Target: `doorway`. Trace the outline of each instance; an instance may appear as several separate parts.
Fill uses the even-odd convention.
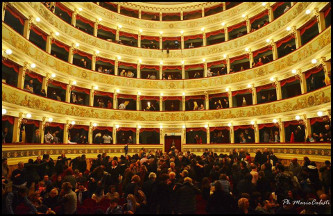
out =
[[[164,142],[165,140],[164,150],[165,152],[169,152],[172,146],[174,145],[178,151],[181,151],[181,136],[169,136],[165,135],[165,139]]]

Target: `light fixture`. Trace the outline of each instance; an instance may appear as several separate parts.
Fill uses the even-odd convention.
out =
[[[300,116],[298,115],[296,115],[295,118],[296,120],[300,120]]]
[[[164,126],[160,125],[160,129],[164,128],[162,127]]]
[[[183,92],[182,95],[185,96],[185,92]]]
[[[2,115],[5,115],[7,112],[7,110],[3,108],[2,109]]]
[[[292,30],[290,29],[292,28],[288,26],[286,29],[288,31]]]
[[[306,14],[310,14],[311,12],[312,11],[308,9],[307,11],[306,9]]]
[[[141,34],[143,30],[141,29],[139,29],[139,31]]]
[[[98,18],[99,21],[102,21],[102,18]]]
[[[121,60],[121,56],[117,56],[117,59],[120,60]]]
[[[138,125],[138,128],[141,129],[141,125]]]
[[[317,60],[315,59],[313,59],[311,60],[312,64],[316,64],[317,62]]]
[[[292,72],[294,74],[298,73],[297,72],[296,69],[293,69]]]
[[[58,36],[59,36],[59,32],[55,32],[55,35]]]
[[[121,91],[118,89],[116,89],[116,92],[119,93]]]
[[[226,91],[229,91],[229,88],[226,88]]]
[[[141,93],[142,92],[138,91],[138,95],[141,95]]]
[[[268,3],[264,2],[263,1],[262,6],[266,6],[266,4]]]
[[[182,60],[181,63],[184,64],[184,60]]]
[[[117,130],[119,127],[119,125],[116,125]]]
[[[71,125],[75,125],[75,121],[73,121],[72,120]]]
[[[254,125],[256,123],[253,121],[251,121],[251,124]]]
[[[222,56],[225,58],[228,56],[225,54]]]
[[[161,66],[163,63],[162,59],[160,62]]]
[[[56,76],[56,74],[52,73],[51,76],[53,78],[57,77]]]
[[[205,30],[204,26],[202,29],[201,27],[201,31],[204,31]]]
[[[248,52],[249,50],[249,48],[245,48],[245,51]]]
[[[160,31],[160,34],[163,34],[163,31]]]
[[[33,63],[29,66],[31,66],[31,68],[35,68],[37,66]]]
[[[48,119],[49,122],[52,122],[53,120],[52,116],[51,118],[50,116]]]
[[[208,128],[208,125],[204,125],[205,128]]]
[[[204,62],[207,60],[204,58],[201,60]]]
[[[6,49],[6,51],[5,51],[7,55],[11,55],[12,54],[12,50],[10,49]]]
[[[39,22],[40,22],[40,18],[38,17],[36,17],[36,21]]]
[[[96,127],[97,125],[97,123],[93,123],[93,127]]]
[[[225,26],[225,22],[222,22],[221,25],[224,26]]]
[[[26,118],[31,118],[33,116],[29,113],[27,113],[26,116]]]
[[[230,123],[228,123],[228,125],[230,128],[232,124]]]
[[[78,8],[79,11],[82,11],[82,8]]]
[[[122,25],[120,24],[117,25],[119,26],[117,27],[122,28]]]
[[[247,87],[250,88],[252,87],[252,84],[248,84]]]
[[[75,46],[78,47],[79,47],[79,43],[76,43]]]
[[[244,14],[242,16],[244,19],[246,15]]]
[[[160,92],[160,96],[163,96],[165,94],[161,93]]]
[[[273,119],[273,123],[277,123],[279,121],[277,119]]]
[[[98,88],[98,86],[94,86],[94,89],[97,90]]]
[[[72,84],[75,85],[78,83],[76,81],[72,81]]]
[[[268,44],[271,40],[270,39],[266,39],[266,41]]]
[[[185,129],[187,127],[184,125],[182,125],[182,128]]]
[[[275,77],[271,77],[270,80],[271,81],[275,81]]]
[[[322,111],[318,111],[317,114],[317,115],[321,117],[322,115],[323,117],[323,112]]]
[[[98,50],[96,50],[96,54],[99,54],[101,52]]]
[[[142,61],[143,60],[139,59],[139,63],[142,63]]]
[[[179,32],[182,34],[185,32],[182,30]]]

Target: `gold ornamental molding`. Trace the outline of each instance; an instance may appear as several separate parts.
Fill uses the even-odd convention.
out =
[[[28,111],[34,113],[40,113],[35,116],[42,115],[53,115],[62,116],[62,120],[78,120],[85,124],[97,121],[106,123],[112,121],[126,124],[145,123],[164,123],[172,125],[181,125],[185,122],[202,124],[208,122],[214,124],[226,124],[231,121],[236,122],[248,121],[256,118],[260,119],[265,118],[269,118],[273,119],[279,117],[286,119],[285,116],[289,114],[294,116],[300,113],[306,113],[308,109],[311,112],[321,109],[327,110],[331,108],[331,86],[327,86],[312,92],[301,95],[291,98],[277,101],[266,104],[261,104],[250,106],[216,110],[194,111],[164,112],[127,111],[121,110],[114,110],[85,106],[76,105],[41,97],[13,87],[3,83],[2,86],[2,99],[3,107],[12,110],[16,110],[24,113]]]
[[[166,12],[174,10],[180,11],[183,10],[198,10],[198,9],[211,7],[222,3],[220,2],[180,2],[182,3],[173,2],[176,4],[159,4],[154,2],[153,4],[148,2],[115,2],[118,4],[122,6],[132,8],[130,9],[135,9],[140,10],[138,9],[146,10],[152,12]]]
[[[38,48],[9,27],[3,23],[2,26],[2,43],[3,47],[12,49],[14,53],[8,57],[23,66],[25,62],[34,62],[37,66],[34,71],[45,76],[45,71],[57,74],[56,80],[61,82],[68,83],[70,79],[80,82],[80,87],[91,88],[91,83],[98,85],[102,91],[112,91],[116,88],[123,90],[127,90],[128,94],[135,93],[139,90],[143,91],[155,90],[153,94],[158,96],[160,91],[164,91],[165,95],[180,94],[184,89],[189,94],[207,90],[212,91],[228,87],[233,90],[244,89],[249,82],[255,83],[255,86],[271,83],[270,78],[274,75],[280,80],[293,76],[291,72],[295,67],[304,69],[308,68],[312,58],[320,59],[322,57],[331,58],[331,27],[328,28],[310,42],[293,52],[293,53],[277,60],[256,68],[223,76],[198,79],[176,80],[173,81],[157,80],[133,79],[129,78],[104,74],[81,68],[66,62],[62,61]]]

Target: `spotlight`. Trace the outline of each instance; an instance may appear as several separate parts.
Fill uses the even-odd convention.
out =
[[[56,74],[52,73],[51,76],[53,78],[57,77],[56,76]]]
[[[244,19],[246,15],[244,14],[242,16]]]
[[[122,28],[122,25],[120,24],[117,26],[120,28]]]
[[[226,91],[229,91],[229,88],[226,88]]]
[[[263,1],[262,6],[266,6],[266,4],[268,3],[264,2]]]
[[[75,85],[78,83],[76,81],[72,81],[72,84]]]
[[[119,93],[121,91],[118,89],[116,89],[116,92]]]
[[[160,64],[163,65],[163,61],[161,59]]]
[[[201,60],[204,62],[207,60],[204,58]]]
[[[82,11],[82,8],[78,8],[79,11]]]
[[[249,50],[249,48],[245,48],[245,51],[248,52]]]
[[[181,127],[184,129],[187,127],[184,125]]]
[[[141,125],[138,125],[138,128],[141,129]]]
[[[99,54],[101,52],[98,50],[96,50],[96,54]]]
[[[165,94],[161,93],[159,94],[162,96]]]
[[[29,113],[27,113],[26,116],[27,118],[31,118],[33,116]]]
[[[49,117],[48,121],[51,122],[53,121],[53,118],[51,117]]]
[[[307,11],[306,9],[306,14],[310,14],[311,12],[312,11],[308,9]]]
[[[247,87],[250,88],[252,87],[252,84],[248,84]]]
[[[270,39],[266,39],[266,41],[268,44],[271,40]]]
[[[73,121],[72,120],[71,125],[75,125],[75,121]]]
[[[142,63],[142,61],[143,60],[139,59],[139,63]]]
[[[232,126],[231,123],[228,123],[228,126],[231,127]]]
[[[93,127],[96,127],[97,125],[97,123],[93,123]]]
[[[139,31],[141,34],[143,30],[141,29],[139,29]]]
[[[296,120],[300,120],[300,116],[298,115],[296,115],[295,118]]]
[[[94,89],[97,90],[98,88],[98,86],[94,86]]]
[[[208,125],[204,125],[205,128],[208,128]]]
[[[162,127],[164,126],[160,125],[160,129],[164,128]]]
[[[312,64],[316,64],[317,62],[317,60],[315,59],[313,59],[311,60]]]
[[[120,60],[121,60],[121,56],[117,56],[117,59]]]
[[[40,22],[40,18],[38,17],[36,17],[36,21],[39,22]]]
[[[100,21],[102,21],[102,18],[97,19]]]
[[[271,81],[275,81],[275,77],[271,77],[270,80]]]
[[[183,59],[181,63],[184,64],[184,60]]]
[[[59,32],[55,32],[55,35],[58,36],[59,36]]]
[[[119,125],[116,125],[117,130],[119,127]]]
[[[224,26],[225,26],[225,22],[222,22],[221,25]]]
[[[201,31],[204,31],[205,30],[204,26],[202,29],[201,27]]]
[[[12,54],[12,50],[10,49],[8,49],[5,51],[7,55],[11,55]]]
[[[139,90],[138,95],[141,95],[141,92]]]
[[[321,117],[322,115],[323,117],[323,112],[322,111],[318,111],[317,114],[317,115]]]
[[[293,69],[292,72],[294,74],[298,73],[297,72],[296,69]]]
[[[277,119],[273,119],[273,123],[277,123],[279,121]]]
[[[225,58],[228,56],[225,54],[222,56]]]
[[[79,47],[79,43],[76,43],[75,46],[78,47]]]
[[[33,63],[29,66],[31,66],[31,68],[35,68],[37,66]]]
[[[290,29],[292,28],[288,26],[286,29],[288,31],[292,30]]]
[[[185,96],[185,92],[183,92],[182,95]]]
[[[179,32],[182,34],[185,32],[182,30]]]
[[[160,31],[160,34],[163,34],[163,31]]]
[[[5,115],[7,112],[7,110],[3,108],[2,111],[2,115]]]
[[[253,121],[251,121],[251,124],[254,125],[256,123]]]

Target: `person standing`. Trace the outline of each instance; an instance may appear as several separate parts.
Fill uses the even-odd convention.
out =
[[[112,140],[112,136],[111,138],[110,134],[106,133],[103,137],[103,143],[106,144],[111,144]]]
[[[64,182],[62,185],[62,189],[60,193],[60,203],[62,203],[64,212],[62,213],[67,214],[73,214],[76,212],[77,206],[77,197],[76,193],[72,190],[72,186],[71,183],[67,182]]]
[[[124,148],[125,152],[125,157],[127,155],[128,151],[128,144],[126,144]]]

